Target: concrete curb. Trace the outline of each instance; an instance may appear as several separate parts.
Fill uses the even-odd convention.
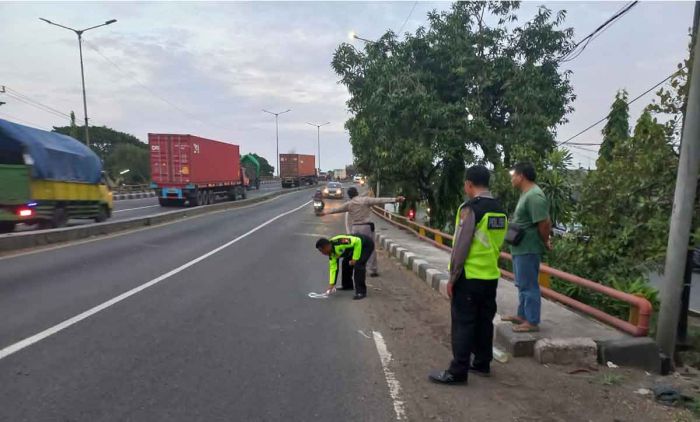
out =
[[[233,209],[257,203],[289,193],[310,189],[311,187],[302,187],[273,192],[254,198],[243,200],[189,208],[143,217],[137,217],[118,221],[101,223],[47,230],[25,232],[0,235],[0,254],[6,252],[33,248],[39,246],[66,242],[125,231],[133,229],[161,224],[181,219],[229,209]]]
[[[660,368],[658,350],[652,338],[633,338],[596,343],[590,338],[537,338],[530,334],[513,333],[509,324],[496,324],[494,341],[514,357],[533,357],[541,363],[574,364],[592,364],[597,360],[604,365],[607,360],[611,360],[617,364],[658,372]],[[384,234],[376,233],[376,243],[404,266],[415,274],[431,288],[447,298],[447,284],[449,277],[447,272],[430,266],[428,262]]]
[[[113,200],[118,201],[118,200],[135,199],[155,197],[155,192],[151,191],[149,192],[136,192],[121,194],[114,194],[113,196]]]

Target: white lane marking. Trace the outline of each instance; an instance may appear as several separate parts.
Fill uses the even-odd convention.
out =
[[[392,360],[392,356],[388,349],[381,333],[373,330],[373,336],[383,369],[385,377],[393,403],[394,410],[396,415],[396,420],[406,420],[406,416],[404,407],[404,403],[401,398],[401,387],[393,372],[389,367]]]
[[[149,205],[151,206],[146,206],[133,208],[118,210],[112,211],[112,213],[116,213],[130,211],[142,209],[157,207],[160,207],[160,205]]]
[[[369,339],[370,339],[372,338],[368,335],[362,330],[357,330],[359,334],[360,334],[366,338]]]
[[[277,220],[295,212],[307,206],[312,201],[309,201],[300,206],[285,212],[263,223],[230,241],[160,276],[134,288],[58,324],[0,350],[0,360],[55,334],[130,297],[158,283],[167,279],[200,262],[247,237]]]

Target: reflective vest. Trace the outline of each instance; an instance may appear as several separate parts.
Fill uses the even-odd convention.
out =
[[[468,205],[475,214],[476,225],[469,252],[464,264],[464,278],[469,279],[481,279],[485,280],[498,279],[500,275],[500,270],[498,266],[498,261],[501,247],[504,241],[507,228],[507,217],[496,200],[488,198],[476,198],[459,207],[454,227],[459,227],[462,208]]]

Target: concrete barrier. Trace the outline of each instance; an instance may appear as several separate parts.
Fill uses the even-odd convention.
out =
[[[120,194],[114,194],[113,196],[113,200],[117,201],[121,200],[146,198],[155,197],[155,192],[151,191],[147,191],[149,192],[136,192]]]
[[[47,230],[22,232],[0,235],[0,254],[6,252],[33,248],[39,246],[61,243],[98,236],[106,235],[138,228],[156,225],[191,217],[224,210],[233,209],[261,202],[289,193],[310,189],[315,186],[307,186],[273,192],[250,199],[226,202],[210,205],[176,210],[159,214],[116,221]]]

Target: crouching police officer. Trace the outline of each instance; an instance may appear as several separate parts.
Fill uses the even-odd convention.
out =
[[[360,300],[366,298],[367,290],[365,281],[366,277],[366,264],[374,250],[374,243],[372,239],[363,235],[339,235],[331,238],[332,239],[320,238],[316,244],[316,248],[323,254],[329,257],[329,286],[327,293],[334,292],[338,269],[338,260],[343,257],[343,284],[346,286],[352,286],[352,279],[347,279],[351,277],[354,278],[355,293],[353,300]]]
[[[496,297],[498,281],[500,274],[498,263],[499,253],[507,230],[507,218],[500,204],[488,191],[490,174],[486,167],[477,165],[469,168],[466,173],[464,189],[469,198],[458,210],[455,226],[454,242],[450,262],[450,277],[446,288],[451,301],[452,339],[453,359],[448,369],[443,371],[434,371],[428,376],[433,382],[445,384],[458,384],[467,382],[469,371],[484,376],[490,375],[490,365],[493,358],[493,320],[496,313]]]

